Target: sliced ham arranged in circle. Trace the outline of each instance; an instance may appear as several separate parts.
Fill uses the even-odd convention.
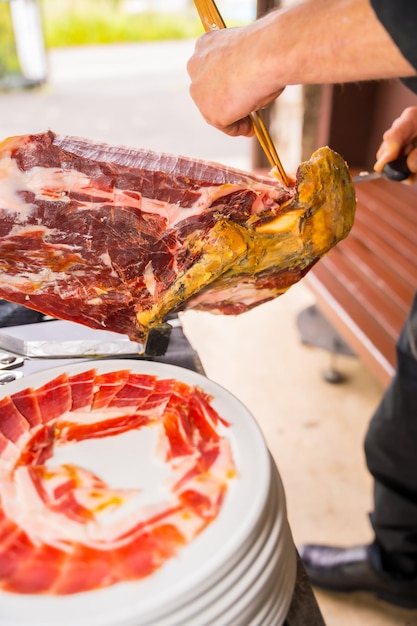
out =
[[[173,378],[165,378],[124,368],[101,372],[93,366],[72,375],[62,371],[37,388],[27,387],[2,398],[0,404],[0,590],[22,594],[74,594],[147,577],[176,555],[218,516],[230,481],[237,475],[228,437],[228,424],[213,407],[210,396],[198,387]],[[146,437],[146,448],[138,445],[138,455],[144,456],[144,477],[133,476],[129,486],[112,481],[94,471],[94,460],[88,452],[92,441],[97,445],[125,437]],[[131,461],[104,451],[104,466],[113,469],[116,477],[119,465]],[[78,449],[82,450],[83,464],[70,462],[71,456]],[[137,486],[147,482],[152,471],[156,474],[151,487]]]

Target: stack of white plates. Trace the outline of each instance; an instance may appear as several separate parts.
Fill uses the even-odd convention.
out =
[[[212,406],[230,425],[227,431],[238,476],[229,481],[227,493],[217,518],[190,543],[152,575],[137,581],[117,584],[107,588],[64,596],[14,594],[0,591],[0,625],[6,626],[134,626],[281,626],[285,620],[292,598],[296,575],[296,553],[287,520],[285,496],[279,475],[259,428],[250,413],[234,396],[207,378],[185,369],[157,363],[129,360],[96,361],[93,366],[101,373],[128,368],[133,371],[165,378],[175,378],[190,385],[197,385],[213,398]],[[91,362],[43,371],[11,384],[0,391],[4,396],[26,387],[37,388],[63,371],[70,375],[92,368]],[[103,448],[107,439],[98,439],[94,444],[98,449],[89,448],[89,470],[100,476],[103,471],[109,472],[108,451]],[[113,460],[116,453],[122,459],[131,456],[133,463],[149,450],[138,451],[138,439],[132,438],[131,450],[125,436],[122,449],[112,448]],[[132,463],[125,480],[132,489]],[[120,488],[122,467],[118,466],[117,481]],[[72,462],[82,464],[86,460],[74,458]],[[137,472],[143,474],[138,466]]]

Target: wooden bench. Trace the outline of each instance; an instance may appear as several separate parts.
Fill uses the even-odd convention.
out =
[[[417,191],[415,187],[384,180],[361,182],[357,187],[357,211],[353,228],[349,236],[317,263],[304,280],[316,297],[319,309],[340,335],[383,385],[387,386],[393,374],[395,366],[395,344],[408,312],[417,284]]]

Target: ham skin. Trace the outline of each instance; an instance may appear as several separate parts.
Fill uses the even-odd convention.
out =
[[[355,205],[354,187],[344,159],[328,148],[322,148],[299,166],[294,185],[286,189],[272,176],[258,176],[213,163],[176,156],[97,143],[80,138],[56,135],[51,131],[41,134],[12,137],[0,144],[0,297],[57,318],[128,335],[132,341],[144,342],[150,329],[160,324],[169,314],[189,308],[236,315],[280,295],[305,275],[318,259],[348,234],[353,224]]]

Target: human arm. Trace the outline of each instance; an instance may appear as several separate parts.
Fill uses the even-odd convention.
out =
[[[376,171],[381,171],[386,163],[393,160],[402,155],[407,155],[407,165],[413,175],[408,178],[406,182],[415,182],[417,179],[417,107],[408,107],[403,112],[393,123],[391,127],[384,133],[382,142],[377,152],[377,160],[374,167]]]
[[[207,122],[231,135],[252,135],[252,130],[248,115],[273,101],[288,84],[320,84],[415,76],[416,72],[412,65],[406,60],[376,16],[368,0],[305,0],[286,9],[278,9],[245,27],[225,29],[206,33],[197,40],[195,50],[187,65],[191,80],[190,93]]]

